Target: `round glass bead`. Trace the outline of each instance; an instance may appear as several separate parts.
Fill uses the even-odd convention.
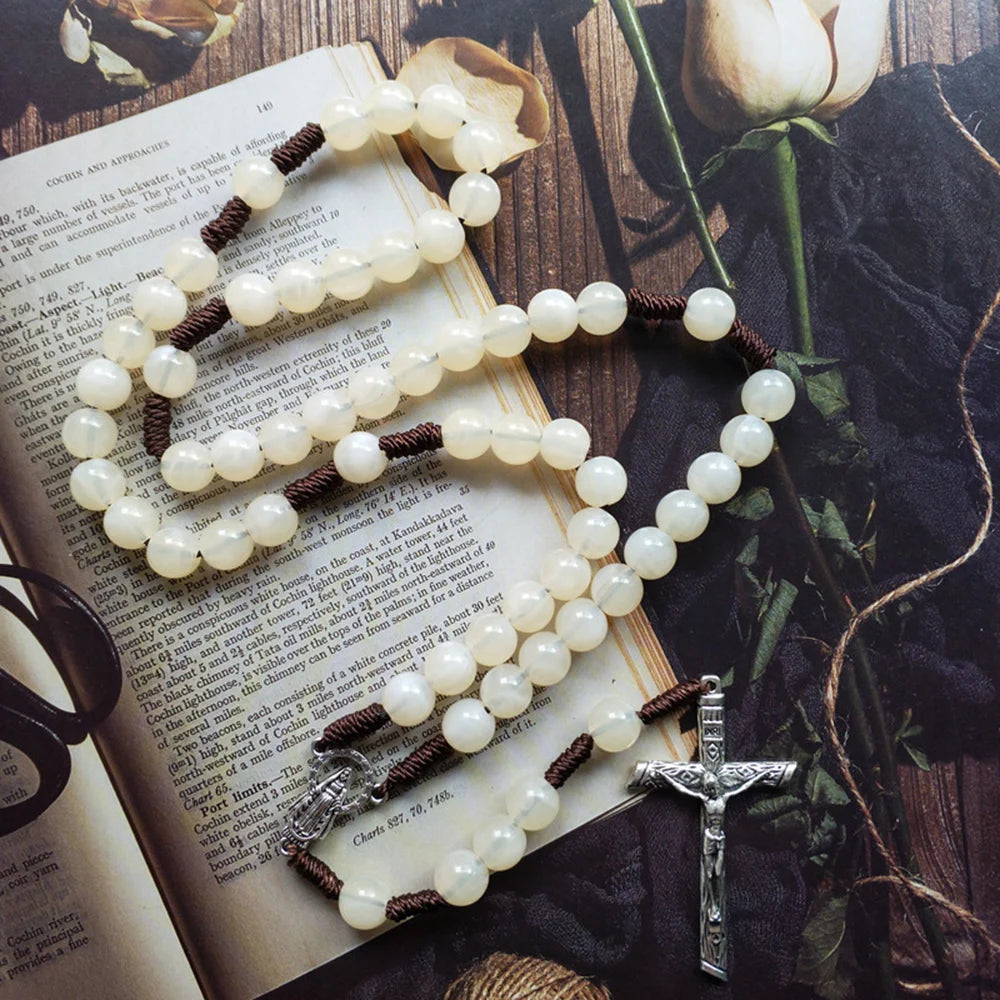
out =
[[[736,308],[732,298],[723,290],[712,288],[702,288],[692,293],[688,300],[683,316],[683,323],[687,331],[696,339],[703,341],[715,341],[724,338],[732,327],[736,317]]]
[[[590,435],[586,428],[578,421],[567,418],[559,418],[548,423],[542,430],[540,445],[540,453],[542,458],[550,467],[561,470],[577,469],[584,461],[589,450],[591,441]]]
[[[434,138],[443,139],[452,138],[463,124],[467,110],[466,99],[458,89],[448,84],[433,84],[422,91],[417,102],[416,120],[425,133]]]
[[[309,453],[313,444],[312,436],[299,414],[279,413],[266,418],[259,426],[257,435],[261,450],[267,460],[280,465],[291,465],[302,461]]]
[[[720,450],[742,467],[752,467],[760,464],[770,455],[774,445],[774,437],[773,432],[767,423],[758,417],[748,414],[744,414],[733,418],[725,424],[720,436]]]
[[[125,474],[117,464],[104,458],[91,458],[81,462],[73,468],[70,478],[70,490],[73,498],[79,506],[92,511],[104,511],[113,503],[125,495],[127,484]]]
[[[795,400],[795,388],[790,378],[779,370],[762,370],[751,374],[744,384],[741,394],[741,402],[747,413],[769,422],[780,420],[790,412]]]
[[[372,127],[361,102],[355,98],[346,96],[334,98],[323,107],[319,117],[319,122],[327,142],[337,151],[350,151],[358,149],[370,139]]]
[[[467,226],[476,227],[489,223],[497,216],[501,203],[501,191],[495,180],[488,175],[479,172],[461,174],[453,183],[449,192],[449,207]]]
[[[599,336],[611,334],[620,328],[626,320],[628,308],[626,296],[622,289],[610,282],[600,281],[589,284],[578,294],[577,301],[579,326],[588,333]]]
[[[364,104],[365,111],[374,129],[384,134],[394,135],[404,132],[412,126],[416,119],[416,103],[409,87],[398,81],[388,80],[376,85],[368,95]]]
[[[192,389],[197,379],[197,365],[190,352],[176,348],[169,343],[152,349],[143,365],[142,369],[144,380],[152,392],[169,399],[175,399],[184,395]]]
[[[617,520],[609,513],[600,508],[583,508],[572,516],[567,526],[567,541],[570,548],[588,559],[602,559],[613,551],[619,540],[620,530]]]
[[[447,709],[442,718],[441,731],[448,744],[457,751],[468,754],[474,753],[482,749],[492,740],[496,726],[495,720],[479,699],[465,698],[455,702]]]
[[[365,874],[353,874],[344,880],[337,900],[338,910],[345,923],[358,930],[373,930],[386,921],[386,906],[391,895],[391,891],[386,884],[379,879]]]
[[[575,483],[577,494],[583,502],[593,507],[605,507],[618,502],[623,498],[627,489],[628,479],[625,469],[616,459],[606,456],[597,456],[586,461],[580,466],[575,475]]]
[[[394,232],[376,238],[370,246],[368,254],[374,274],[380,279],[388,283],[402,283],[412,277],[420,265],[421,256],[412,235],[400,232]]]
[[[460,849],[448,853],[437,864],[434,869],[433,880],[434,888],[451,906],[468,906],[478,901],[484,894],[488,886],[489,872],[483,861],[470,850]]]
[[[465,244],[465,230],[459,218],[451,212],[443,209],[431,209],[422,213],[416,220],[414,227],[414,239],[421,256],[431,264],[443,264],[454,260],[460,253]]]
[[[514,584],[507,588],[502,601],[501,611],[517,631],[524,633],[537,632],[548,624],[554,612],[554,600],[546,588],[536,581],[526,580]]]
[[[508,304],[502,304],[491,309],[482,317],[481,328],[484,347],[491,355],[504,358],[514,357],[523,352],[530,342],[531,328],[527,313],[518,307]]]
[[[395,381],[397,388],[408,396],[419,397],[433,392],[440,382],[443,374],[443,370],[432,347],[428,345],[417,344],[401,349],[394,355],[389,364],[388,369]]]
[[[140,368],[155,345],[155,337],[153,331],[131,314],[110,319],[105,323],[102,333],[102,353],[109,360],[127,369]]]
[[[475,679],[478,669],[475,659],[467,646],[462,643],[453,641],[445,641],[437,644],[424,657],[422,668],[424,674],[434,690],[440,695],[449,696],[463,693],[468,689]]]
[[[511,658],[517,645],[517,633],[511,624],[503,615],[496,613],[485,613],[473,620],[463,637],[463,641],[479,664],[487,667],[494,666],[507,661]]]
[[[606,636],[608,627],[607,616],[591,599],[578,598],[567,603],[558,611],[555,621],[555,631],[572,652],[587,652],[599,646]]]
[[[203,489],[211,482],[215,474],[209,448],[195,439],[174,442],[166,449],[160,459],[160,471],[165,482],[174,489],[183,492],[193,492]]]
[[[249,156],[240,161],[233,170],[232,181],[233,193],[255,210],[263,210],[274,206],[280,199],[284,191],[285,177],[269,157],[259,156]]]
[[[284,544],[292,538],[297,530],[299,518],[298,513],[284,495],[271,493],[258,496],[249,503],[244,513],[243,522],[254,542],[259,545],[269,547]]]
[[[531,461],[538,455],[541,441],[541,431],[537,422],[528,416],[511,414],[494,417],[490,445],[494,454],[507,465],[522,465]]]
[[[104,513],[103,528],[110,541],[118,547],[129,550],[141,549],[160,526],[160,517],[153,505],[144,498],[132,496],[124,496],[110,505]]]
[[[303,422],[312,436],[320,441],[333,442],[340,440],[354,429],[357,417],[356,412],[345,390],[341,389],[334,390],[329,389],[320,391],[307,398],[303,406]]]
[[[492,432],[491,422],[485,414],[475,408],[461,408],[450,413],[441,424],[443,445],[447,453],[457,459],[469,460],[477,458],[489,450]]]
[[[219,264],[217,255],[199,239],[187,237],[174,242],[166,249],[164,260],[164,275],[184,292],[193,293],[204,291],[217,279],[219,271]]]
[[[591,598],[605,614],[615,618],[629,614],[637,608],[641,602],[643,594],[642,580],[635,571],[626,565],[616,563],[601,567],[594,575],[591,591]]]
[[[547,553],[543,558],[539,574],[541,583],[556,600],[565,601],[574,599],[585,592],[591,581],[591,567],[589,561],[580,554],[568,548],[558,548]]]
[[[76,409],[66,417],[62,425],[61,436],[63,445],[70,454],[78,458],[103,458],[113,450],[117,441],[118,431],[116,422],[107,412],[90,407]]]
[[[700,496],[709,504],[720,504],[728,501],[738,492],[741,480],[740,468],[730,457],[720,452],[710,452],[701,455],[692,462],[687,473],[687,485],[690,490]]]
[[[454,319],[443,324],[436,332],[434,346],[440,364],[447,370],[460,372],[470,370],[481,362],[485,351],[485,346],[481,328],[477,321],[466,319]]]
[[[364,419],[381,419],[389,415],[399,405],[400,393],[391,374],[382,368],[369,367],[359,371],[350,378],[348,385],[348,397],[358,416]]]
[[[388,461],[386,456],[379,446],[379,439],[371,433],[356,431],[348,435],[338,442],[334,450],[334,466],[345,481],[359,484],[372,482],[384,472]]]
[[[624,546],[624,562],[642,578],[649,580],[659,579],[668,574],[676,563],[677,551],[675,542],[667,533],[656,527],[648,526],[637,530],[630,535]]]
[[[539,632],[526,638],[522,644],[518,654],[518,664],[532,684],[541,687],[554,685],[564,679],[570,669],[572,658],[571,650],[559,636],[551,632]]]
[[[492,871],[504,871],[514,867],[522,858],[526,849],[526,835],[523,829],[515,824],[504,814],[498,814],[489,818],[478,827],[473,834],[472,845],[473,853]]]
[[[277,313],[279,306],[278,293],[273,283],[264,274],[248,272],[236,276],[227,285],[224,294],[224,300],[234,320],[248,327],[262,325],[270,321]]]
[[[241,482],[251,479],[261,471],[264,463],[264,458],[256,435],[242,429],[230,429],[221,433],[209,447],[213,466],[220,477],[232,482]]]
[[[514,780],[504,797],[507,814],[511,821],[524,830],[537,831],[545,828],[553,822],[558,814],[560,805],[558,792],[544,778],[531,775],[527,775]]]
[[[77,373],[76,382],[77,393],[82,402],[91,407],[104,411],[116,410],[128,400],[132,389],[132,381],[128,372],[121,366],[105,358],[96,358],[85,363]]]
[[[426,720],[433,711],[436,699],[434,691],[429,682],[422,674],[412,671],[395,674],[387,682],[381,696],[381,704],[392,721],[397,725],[407,727],[418,725]]]
[[[576,331],[578,324],[578,307],[573,297],[561,289],[552,288],[543,290],[534,295],[526,308],[532,332],[537,339],[549,343],[556,343],[566,340]]]
[[[370,260],[356,251],[344,248],[332,250],[325,258],[322,267],[322,271],[327,290],[332,295],[344,301],[352,301],[364,297],[372,288],[375,278],[375,272]]]
[[[154,331],[168,330],[178,325],[185,317],[187,310],[187,299],[183,292],[169,279],[157,276],[149,278],[139,283],[134,290],[132,303],[133,313],[139,321]]]
[[[608,697],[597,703],[588,715],[587,728],[595,743],[599,748],[607,752],[621,752],[633,746],[641,733],[643,724],[636,711],[620,698]]]
[[[202,558],[206,564],[215,569],[226,571],[233,570],[243,565],[253,553],[254,542],[244,523],[234,518],[224,518],[216,521],[204,528],[199,534],[198,543]]]
[[[159,575],[169,579],[178,579],[189,575],[197,569],[201,561],[196,538],[185,527],[173,526],[161,528],[150,537],[146,547],[146,555],[149,566]]]
[[[494,717],[502,719],[513,718],[525,711],[530,703],[533,692],[531,684],[524,672],[512,663],[503,663],[492,668],[484,675],[480,688],[480,698]]]
[[[659,501],[655,513],[656,525],[676,542],[685,542],[693,540],[703,533],[709,522],[709,510],[705,500],[689,489],[671,491]]]
[[[322,303],[326,295],[326,286],[322,269],[310,261],[305,259],[290,261],[280,267],[275,275],[274,284],[279,302],[292,313],[303,314],[316,310]]]
[[[501,164],[504,152],[502,136],[499,129],[494,123],[486,121],[466,122],[453,137],[452,150],[455,161],[462,170],[468,172],[483,171],[492,172]]]

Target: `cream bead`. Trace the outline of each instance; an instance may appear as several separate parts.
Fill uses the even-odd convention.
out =
[[[484,894],[488,886],[489,872],[483,861],[472,851],[461,849],[450,852],[435,865],[433,876],[434,889],[452,906],[468,906],[478,901]]]
[[[578,597],[585,592],[591,581],[591,567],[589,561],[580,554],[568,548],[558,548],[547,553],[543,558],[539,574],[541,583],[556,600],[565,601]]]
[[[688,300],[683,316],[683,323],[687,331],[696,339],[703,341],[715,341],[724,338],[732,327],[736,317],[736,308],[733,299],[723,290],[712,288],[702,288],[692,293]]]
[[[322,267],[322,271],[327,290],[330,294],[344,301],[352,301],[362,298],[370,292],[375,279],[375,272],[370,260],[356,251],[344,248],[332,250],[325,258]]]
[[[105,358],[96,358],[85,363],[77,373],[76,382],[77,393],[82,402],[91,407],[104,411],[116,410],[127,401],[131,393],[132,383],[129,373],[121,366]]]
[[[516,865],[524,855],[527,841],[525,832],[504,814],[497,814],[484,821],[474,832],[472,842],[473,853],[492,871],[501,871],[508,870]]]
[[[197,377],[197,365],[191,353],[166,344],[152,350],[143,365],[142,369],[144,380],[152,392],[170,399],[176,399],[188,393],[194,387]]]
[[[790,378],[783,372],[776,370],[761,370],[750,375],[744,384],[741,394],[741,402],[747,413],[769,422],[780,420],[790,412],[795,400],[795,388]]]
[[[163,270],[166,277],[172,281],[184,292],[193,293],[204,291],[217,279],[219,271],[219,263],[217,255],[201,239],[187,237],[170,244],[165,253]]]
[[[210,449],[202,443],[193,439],[174,442],[166,449],[160,459],[160,469],[162,477],[169,486],[181,492],[193,492],[203,489],[211,482],[215,474],[212,462]]]
[[[614,504],[623,498],[627,490],[628,478],[624,467],[616,460],[608,456],[598,456],[584,462],[577,471],[575,477],[576,492],[582,501],[592,507],[602,507]]]
[[[700,496],[709,504],[720,504],[728,501],[738,492],[741,480],[740,468],[730,457],[720,452],[709,452],[699,456],[690,465],[687,474],[687,485],[690,490]]]
[[[621,288],[611,282],[599,281],[587,285],[577,296],[578,320],[580,328],[593,335],[602,336],[613,333],[623,325],[627,316],[628,308],[626,295]]]
[[[583,598],[578,598],[564,605],[556,615],[555,624],[556,633],[572,652],[587,652],[599,646],[606,636],[608,628],[607,616],[593,601]]]
[[[70,475],[70,490],[74,500],[85,509],[95,511],[104,511],[113,503],[125,495],[127,484],[125,474],[117,464],[104,458],[90,458],[75,466]]]
[[[518,664],[533,685],[541,687],[554,685],[564,679],[571,666],[572,654],[565,642],[552,632],[539,632],[526,638],[522,644],[518,654]]]
[[[460,219],[450,211],[439,209],[430,209],[419,215],[414,224],[414,239],[421,256],[431,264],[443,264],[454,260],[460,253],[465,244],[465,230]]]
[[[440,382],[443,374],[443,370],[432,347],[427,345],[417,344],[399,350],[391,359],[388,370],[400,392],[410,396],[419,397],[433,392]]]
[[[531,327],[527,314],[517,306],[502,304],[491,309],[483,316],[481,326],[483,341],[486,349],[491,355],[504,358],[517,356],[528,346],[531,336]]]
[[[319,117],[319,122],[327,142],[337,151],[350,151],[358,149],[371,139],[372,126],[359,99],[345,96],[336,98],[324,105]]]
[[[391,374],[387,371],[376,367],[369,367],[359,371],[350,378],[347,389],[349,399],[359,417],[366,419],[381,419],[389,415],[399,405],[400,393]]]
[[[428,680],[419,673],[411,671],[399,673],[390,678],[386,684],[381,696],[381,704],[392,721],[397,725],[407,727],[418,725],[426,720],[433,711],[435,703],[435,694]]]
[[[263,210],[274,206],[280,199],[284,191],[285,177],[270,158],[262,156],[249,156],[240,161],[233,170],[232,181],[233,193],[255,210]]]
[[[481,411],[473,408],[461,408],[450,413],[441,424],[443,446],[447,453],[456,459],[469,460],[477,458],[489,450],[492,432],[491,420]]]
[[[460,372],[470,370],[480,363],[485,353],[485,346],[481,327],[478,321],[466,319],[454,319],[443,324],[436,332],[434,345],[440,365],[447,370]]]
[[[485,171],[492,172],[499,166],[503,159],[504,152],[503,139],[498,127],[493,123],[485,120],[465,123],[454,136],[452,146],[452,154],[459,167],[465,172]]]
[[[537,831],[548,827],[555,819],[558,814],[560,805],[558,792],[544,778],[531,775],[526,775],[514,780],[504,797],[507,814],[511,821],[524,830]]]
[[[453,641],[446,641],[436,644],[424,657],[422,668],[424,674],[434,691],[441,695],[449,696],[463,693],[469,688],[475,679],[478,669],[476,661],[468,647],[461,643]]]
[[[421,257],[412,235],[400,232],[394,232],[376,238],[370,246],[368,254],[374,274],[380,279],[388,283],[401,283],[410,279],[419,267]]]
[[[275,275],[274,284],[279,302],[292,313],[303,314],[316,310],[322,303],[326,295],[326,289],[323,270],[308,260],[291,260],[280,267]]]
[[[453,749],[466,754],[474,753],[482,749],[492,740],[496,726],[495,719],[487,711],[480,700],[472,698],[464,698],[455,702],[447,709],[442,718],[441,731],[446,741]]]
[[[66,417],[62,425],[61,432],[62,443],[70,454],[78,458],[103,458],[113,450],[118,438],[117,424],[111,416],[102,410],[88,407],[75,410]]]
[[[591,598],[605,614],[614,617],[628,615],[636,609],[641,602],[643,594],[642,580],[636,572],[626,565],[611,564],[601,568],[595,573],[591,589]]]
[[[606,511],[596,508],[584,508],[573,515],[567,526],[567,541],[570,548],[588,559],[602,559],[613,551],[619,540],[620,530],[617,520]]]
[[[264,494],[249,502],[242,520],[255,544],[269,547],[283,544],[293,537],[298,527],[299,515],[288,500],[283,494]]]
[[[345,923],[358,930],[373,930],[386,921],[386,906],[391,896],[391,891],[386,884],[377,878],[366,874],[353,874],[344,880],[337,901],[338,911]]]
[[[513,718],[525,711],[530,703],[533,691],[532,686],[525,673],[512,663],[503,663],[492,668],[484,675],[480,688],[480,698],[494,717],[502,719]]]
[[[422,91],[417,102],[416,121],[427,135],[440,139],[451,139],[463,124],[467,110],[466,99],[458,89],[448,84],[433,84]]]
[[[583,463],[589,450],[591,441],[590,434],[580,422],[567,418],[559,418],[548,423],[542,430],[540,445],[540,453],[543,460],[552,468],[563,470],[576,469]]]
[[[196,538],[184,527],[174,526],[161,528],[150,537],[146,547],[146,555],[149,566],[159,575],[169,579],[178,579],[189,575],[197,569],[201,561]]]
[[[501,205],[501,191],[495,180],[488,175],[479,172],[461,174],[453,183],[449,192],[449,206],[452,212],[468,226],[477,227],[487,224],[495,218]]]
[[[139,321],[155,331],[169,330],[178,325],[185,317],[187,310],[187,299],[183,292],[171,281],[164,277],[150,277],[137,285],[133,294],[132,305],[133,312]]]
[[[213,466],[220,477],[232,482],[241,482],[251,479],[261,471],[264,463],[264,458],[256,435],[242,429],[230,429],[221,433],[209,447]]]
[[[303,422],[312,436],[320,441],[333,442],[340,440],[354,429],[357,416],[345,389],[332,390],[328,389],[319,391],[306,399],[302,411]]]
[[[254,541],[243,522],[233,518],[225,518],[216,521],[204,528],[199,534],[198,543],[202,558],[206,564],[215,569],[226,571],[233,570],[243,565],[251,556],[254,546]]]
[[[648,526],[639,529],[631,534],[624,545],[624,562],[642,578],[649,580],[659,579],[668,574],[676,564],[677,550],[675,542],[667,533],[656,527]]]
[[[376,85],[366,98],[364,105],[365,111],[374,129],[384,134],[394,135],[404,132],[412,126],[416,119],[416,104],[412,91],[404,84],[398,81],[388,80]]]
[[[257,434],[260,447],[267,460],[280,465],[293,465],[303,460],[312,449],[313,438],[300,415],[289,413],[279,413],[266,418],[259,426]]]
[[[539,291],[528,303],[527,312],[532,332],[537,339],[549,343],[556,343],[568,339],[578,327],[578,310],[576,301],[565,291],[555,288]]]
[[[103,528],[110,541],[118,547],[129,550],[135,550],[143,547],[149,539],[160,528],[160,517],[153,505],[144,498],[132,496],[124,496],[110,505],[104,513]]]
[[[656,525],[676,542],[685,542],[693,540],[703,533],[709,522],[709,510],[705,500],[690,490],[675,490],[665,495],[658,503],[655,513]]]
[[[537,632],[548,624],[554,612],[554,601],[547,589],[536,581],[526,580],[514,584],[507,588],[502,601],[501,611],[518,632],[527,633]]]
[[[518,638],[515,629],[503,615],[496,613],[485,613],[473,620],[463,637],[463,641],[479,664],[488,667],[502,663],[510,659],[517,645]]]
[[[515,465],[522,465],[531,461],[538,455],[541,441],[541,431],[536,421],[524,415],[502,415],[494,418],[490,446],[495,455],[506,464]]]
[[[597,703],[588,715],[587,728],[595,743],[600,749],[611,753],[624,751],[634,745],[641,733],[643,724],[636,711],[620,698],[608,697]]]
[[[752,467],[760,464],[770,455],[774,445],[774,435],[769,425],[758,417],[748,414],[744,414],[733,418],[725,424],[720,436],[720,450],[742,467]]]
[[[140,368],[155,345],[155,337],[153,331],[132,315],[114,317],[105,323],[102,333],[102,353],[109,360],[127,369]]]
[[[273,283],[262,273],[248,272],[236,276],[228,284],[224,292],[224,300],[234,320],[248,327],[262,325],[270,321],[277,313],[279,306],[278,295]]]
[[[348,435],[338,442],[334,450],[334,466],[345,481],[359,484],[372,482],[384,472],[388,459],[379,446],[379,439],[371,433],[355,431]]]

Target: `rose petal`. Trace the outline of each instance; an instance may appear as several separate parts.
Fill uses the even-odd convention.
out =
[[[65,13],[59,29],[59,37],[60,45],[65,55],[72,61],[83,64],[90,60],[90,20],[78,11],[74,4],[70,4]]]

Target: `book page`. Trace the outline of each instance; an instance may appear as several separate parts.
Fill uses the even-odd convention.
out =
[[[533,464],[515,469],[488,458],[465,463],[440,455],[391,464],[379,483],[345,490],[304,516],[294,541],[280,550],[259,550],[246,567],[230,574],[202,570],[173,583],[151,573],[141,554],[117,550],[103,536],[100,516],[76,508],[67,489],[73,461],[59,444],[59,423],[77,404],[72,385],[80,363],[95,355],[105,317],[127,312],[136,279],[158,270],[165,247],[180,235],[193,235],[227,198],[231,165],[248,152],[266,152],[339,93],[363,96],[382,75],[371,49],[360,46],[314,52],[182,101],[0,164],[8,202],[0,251],[4,343],[0,448],[12,481],[4,496],[5,525],[18,555],[85,587],[120,643],[128,679],[121,703],[103,735],[106,757],[202,982],[212,997],[251,998],[363,943],[322,896],[283,865],[275,841],[287,808],[303,790],[311,743],[330,720],[372,703],[389,675],[415,666],[435,641],[461,637],[471,617],[494,605],[505,586],[536,575],[543,552],[564,543],[564,525],[577,506],[570,477]],[[528,712],[503,727],[490,747],[335,831],[316,851],[341,873],[379,867],[397,893],[427,887],[435,861],[451,848],[470,846],[473,827],[500,808],[508,782],[522,770],[538,774],[583,729],[591,705],[614,692],[638,706],[673,677],[644,617],[639,612],[616,625],[599,651],[577,657],[566,681],[537,693]],[[343,385],[352,372],[426,336],[450,317],[479,315],[495,303],[469,250],[444,268],[425,266],[405,285],[380,285],[359,304],[328,303],[309,317],[282,316],[249,332],[233,324],[198,350],[199,384],[175,408],[174,437],[211,441],[223,426],[252,427],[279,409],[295,410],[315,390]],[[320,260],[333,245],[365,248],[376,235],[411,227],[418,213],[442,203],[407,168],[394,141],[383,139],[353,155],[321,151],[295,176],[276,208],[255,214],[241,238],[223,252],[219,288],[239,269],[269,273],[292,256]],[[239,488],[218,481],[192,498],[173,493],[141,446],[141,379],[136,396],[117,414],[120,442],[111,457],[125,467],[134,491],[154,499],[166,522],[199,527],[329,459],[333,446],[318,446],[301,469],[273,469]],[[378,433],[441,420],[458,405],[547,418],[540,396],[520,361],[494,361],[462,375],[447,372],[436,393],[403,402]],[[631,760],[656,754],[686,755],[690,749],[673,724],[645,733],[629,759],[595,760],[572,785],[556,823],[528,843],[535,848],[622,803]],[[367,742],[378,774],[438,728],[440,711],[424,725]],[[296,935],[281,934],[279,920],[295,919]]]

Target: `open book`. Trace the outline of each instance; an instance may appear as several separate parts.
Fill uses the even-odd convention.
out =
[[[566,521],[577,505],[570,476],[533,465],[513,469],[492,460],[458,463],[442,455],[392,466],[382,480],[307,512],[292,545],[258,553],[241,571],[166,581],[149,571],[141,554],[116,549],[104,536],[99,515],[79,509],[68,494],[72,460],[60,443],[60,422],[77,405],[73,378],[82,361],[96,355],[104,319],[127,311],[136,279],[159,268],[165,246],[181,235],[193,235],[227,198],[231,165],[248,152],[267,152],[340,92],[363,96],[383,74],[370,46],[317,50],[221,87],[0,163],[0,333],[0,466],[4,474],[0,524],[10,559],[51,573],[84,594],[104,617],[121,649],[126,681],[119,705],[93,741],[73,750],[73,775],[62,797],[34,825],[0,840],[0,994],[36,997],[254,998],[364,943],[320,894],[288,870],[277,851],[277,834],[289,805],[303,791],[311,741],[331,719],[371,703],[389,674],[415,665],[434,640],[454,637],[509,584],[536,574],[541,553],[561,543]],[[616,625],[598,652],[577,656],[565,682],[536,693],[532,706],[484,751],[338,829],[315,850],[340,873],[377,867],[399,893],[426,887],[440,854],[469,844],[473,826],[500,807],[504,787],[520,771],[540,772],[583,727],[588,708],[613,689],[638,705],[674,678],[639,611]],[[383,286],[358,304],[328,303],[309,317],[282,316],[262,329],[227,331],[199,350],[200,383],[175,411],[176,436],[211,440],[221,426],[248,426],[390,353],[452,316],[479,316],[495,302],[468,248],[452,265],[422,268],[405,286]],[[325,148],[300,171],[275,210],[255,214],[243,236],[222,253],[222,280],[239,269],[273,270],[291,256],[319,259],[335,244],[364,247],[375,235],[405,226],[441,199],[417,179],[394,142],[381,138],[368,151],[334,156]],[[195,496],[174,494],[141,449],[141,392],[117,416],[121,437],[113,456],[176,523],[199,525],[329,459],[332,446],[317,447],[302,470],[276,469],[242,488],[218,483]],[[462,376],[449,373],[432,396],[406,400],[384,425],[386,432],[441,418],[460,404],[545,418],[544,403],[521,361],[495,361]],[[528,840],[532,849],[622,804],[631,756],[628,761],[596,759],[570,787],[555,825]],[[0,619],[0,651],[38,691],[52,688],[51,669],[10,622]],[[0,800],[31,790],[31,767],[15,751],[0,747]],[[634,757],[690,753],[675,724],[644,732]],[[424,726],[380,743],[371,758],[380,772],[438,726],[439,713]]]

